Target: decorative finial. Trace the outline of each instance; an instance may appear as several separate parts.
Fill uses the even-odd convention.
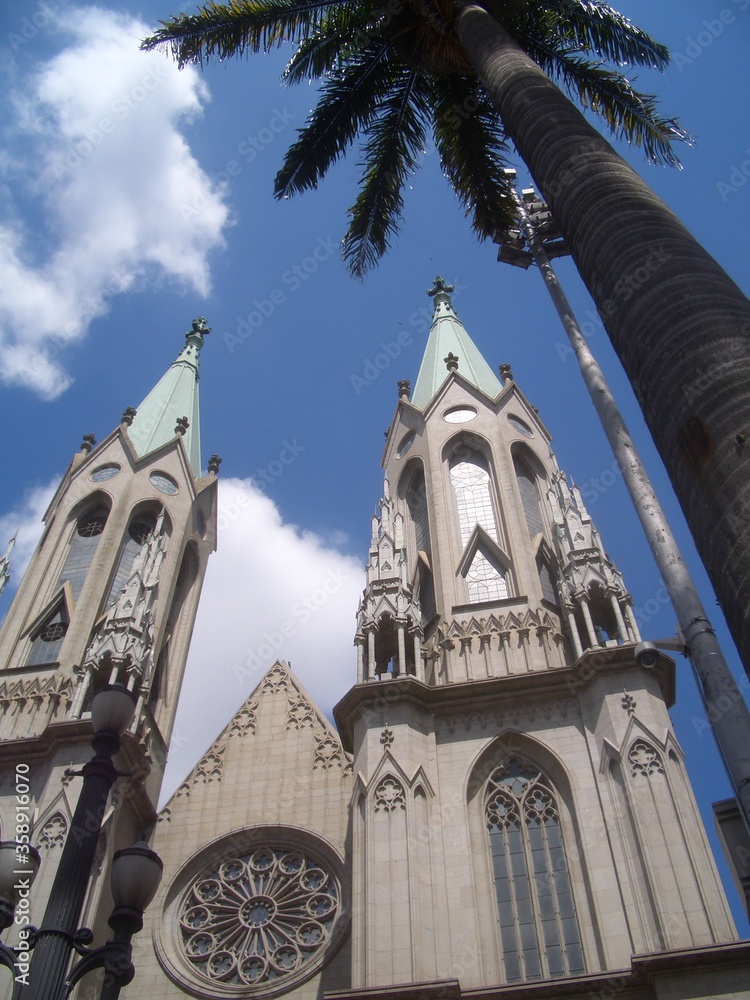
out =
[[[207,324],[206,318],[201,316],[192,320],[192,329],[185,335],[188,336],[195,335],[204,336],[210,333],[211,329]]]
[[[222,463],[222,459],[217,454],[213,454],[209,459],[208,464],[208,470],[209,474],[218,475],[219,471],[219,467]]]
[[[81,446],[81,451],[88,453],[92,450],[96,443],[95,435],[91,434],[87,434],[83,436],[83,440]]]
[[[121,422],[127,426],[131,426],[136,415],[137,411],[134,407],[127,407],[123,413],[121,420]]]
[[[441,277],[437,276],[434,281],[434,286],[426,292],[431,298],[439,294],[448,295],[454,291],[454,287],[448,283]]]
[[[502,363],[504,364],[500,364],[499,369],[500,375],[503,382],[514,381],[511,365],[507,363]]]
[[[450,352],[446,358],[443,359],[449,372],[452,372],[458,370],[458,357],[451,352]]]
[[[188,417],[184,416],[177,419],[174,433],[177,435],[183,436],[186,432],[189,427]]]
[[[16,534],[14,534],[9,541],[4,556],[0,556],[0,594],[2,593],[6,585],[10,579],[10,553],[16,542]]]
[[[408,400],[410,397],[411,389],[411,385],[409,380],[399,380],[398,383],[399,398]]]
[[[390,747],[394,741],[394,734],[386,722],[385,728],[381,731],[380,742],[384,748]]]

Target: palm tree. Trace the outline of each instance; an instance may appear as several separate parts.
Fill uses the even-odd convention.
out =
[[[665,68],[669,53],[601,0],[261,0],[234,0],[229,5],[208,4],[196,14],[174,17],[143,43],[147,49],[167,44],[181,64],[266,49],[291,40],[298,46],[284,76],[290,82],[323,77],[320,100],[277,175],[277,197],[312,187],[362,133],[364,137],[364,176],[343,248],[352,272],[360,276],[384,253],[401,214],[403,182],[418,164],[430,123],[444,171],[472,216],[474,231],[486,238],[505,225],[512,210],[503,175],[508,141],[513,143],[551,209],[633,387],[721,603],[746,668],[750,675],[750,364],[750,301],[554,83],[552,77],[603,119],[617,135],[642,146],[650,159],[675,162],[671,141],[686,136],[673,120],[658,118],[653,99],[634,90],[620,71],[606,68],[602,61]]]

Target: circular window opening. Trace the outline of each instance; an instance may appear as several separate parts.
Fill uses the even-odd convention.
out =
[[[95,537],[103,532],[106,521],[106,515],[97,513],[89,516],[78,526],[77,533],[82,537]]]
[[[416,433],[412,431],[405,435],[401,442],[397,452],[397,458],[401,458],[411,449],[416,437]]]
[[[155,472],[150,474],[150,481],[155,488],[166,495],[173,495],[177,493],[179,488],[177,482],[165,473],[159,473]]]
[[[183,955],[199,978],[208,983],[220,983],[242,989],[257,986],[267,989],[271,982],[315,967],[332,935],[341,907],[341,891],[338,882],[326,866],[306,852],[273,845],[234,855],[203,870],[185,893],[179,909],[179,943]]]
[[[533,433],[529,426],[525,422],[513,415],[508,415],[508,420],[512,427],[520,433],[529,438],[533,437]]]
[[[462,423],[467,422],[475,418],[477,414],[477,410],[472,407],[455,407],[446,411],[443,415],[444,420],[451,423]]]
[[[117,475],[121,468],[119,464],[108,464],[99,467],[90,474],[89,479],[94,482],[102,482],[110,479]]]

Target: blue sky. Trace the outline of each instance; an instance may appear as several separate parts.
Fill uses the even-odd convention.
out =
[[[402,231],[379,268],[361,283],[349,278],[337,250],[356,191],[357,155],[341,162],[315,192],[277,203],[270,192],[283,155],[315,101],[313,87],[282,88],[278,82],[288,51],[179,73],[165,55],[139,53],[136,38],[178,8],[163,0],[95,7],[62,0],[16,5],[3,0],[0,64],[4,93],[0,163],[0,388],[5,431],[0,442],[4,474],[0,488],[0,547],[20,527],[12,570],[14,587],[39,535],[45,500],[86,432],[103,439],[128,405],[137,405],[179,350],[192,317],[204,314],[213,330],[202,356],[202,454],[223,456],[219,548],[208,575],[178,721],[168,786],[178,783],[277,655],[286,658],[327,712],[355,679],[354,616],[369,539],[369,520],[382,490],[381,452],[402,377],[415,380],[431,312],[426,290],[438,272],[455,284],[454,307],[492,366],[510,361],[518,383],[550,429],[559,463],[578,482],[607,547],[630,588],[647,638],[674,634],[674,616],[539,275],[498,265],[494,246],[477,244],[429,146],[407,193]],[[638,150],[624,153],[743,289],[750,289],[747,235],[750,218],[750,135],[746,72],[750,0],[622,1],[620,10],[671,48],[674,63],[665,75],[642,71],[637,81],[695,136],[695,146],[682,148],[682,171],[647,166]],[[737,675],[741,671],[713,596],[630,391],[571,262],[561,261],[557,271],[616,393]],[[729,792],[701,712],[687,661],[678,661],[678,704],[672,712],[707,826],[713,827],[709,803]],[[280,624],[295,625],[278,650],[272,646]],[[7,610],[13,586],[0,599],[0,616]],[[519,161],[521,185],[531,180]]]

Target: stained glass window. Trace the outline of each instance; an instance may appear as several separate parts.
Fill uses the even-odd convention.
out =
[[[86,513],[79,518],[73,535],[65,562],[57,582],[58,587],[67,582],[71,585],[74,599],[77,599],[81,592],[107,520],[108,512],[105,507],[101,506]]]
[[[485,813],[494,877],[505,980],[509,983],[579,974],[586,972],[556,800],[550,781],[534,766],[518,758],[513,758],[493,772],[487,783]]]
[[[494,541],[498,542],[498,533],[491,492],[489,471],[484,456],[467,448],[462,448],[454,454],[450,466],[450,474],[456,497],[461,542],[465,547],[476,525],[480,525]],[[469,601],[473,603],[502,599],[508,597],[508,589],[504,570],[495,557],[487,552],[480,546],[474,555],[466,575]]]

